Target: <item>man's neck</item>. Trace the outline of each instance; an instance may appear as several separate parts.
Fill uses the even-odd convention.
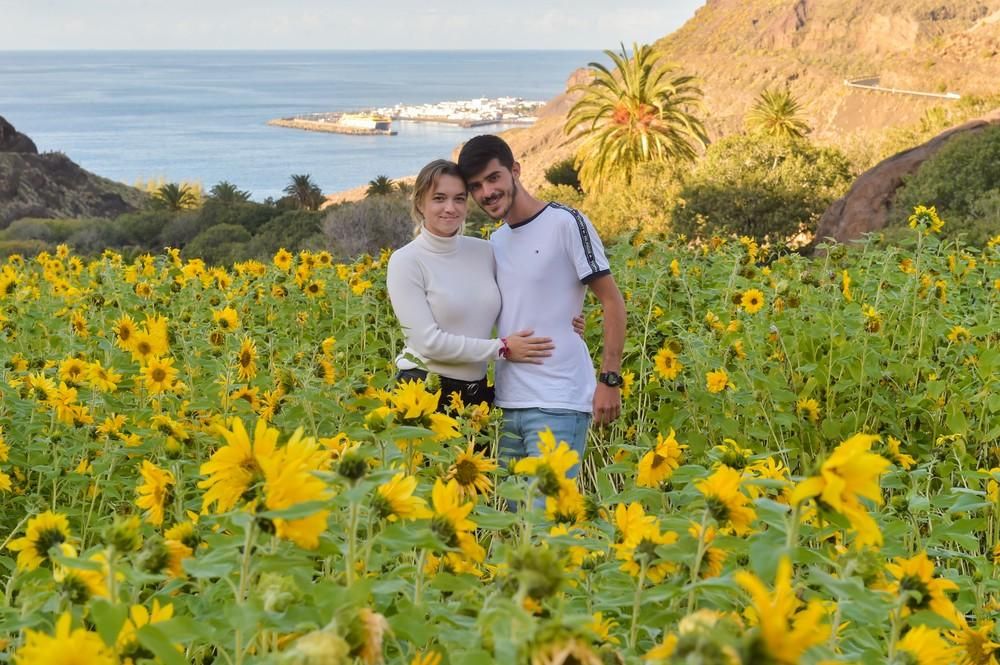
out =
[[[504,220],[509,225],[516,225],[535,216],[544,208],[549,204],[536,198],[526,191],[522,189],[517,194],[514,204]]]

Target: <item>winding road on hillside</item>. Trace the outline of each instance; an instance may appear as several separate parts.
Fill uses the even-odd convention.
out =
[[[880,77],[876,76],[864,77],[844,80],[844,84],[851,87],[895,94],[913,95],[953,100],[957,100],[961,98],[959,94],[951,92],[943,93],[938,93],[891,88],[884,87],[880,85]]]

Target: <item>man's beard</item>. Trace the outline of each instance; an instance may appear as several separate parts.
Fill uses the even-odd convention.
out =
[[[505,209],[496,217],[490,217],[495,221],[501,221],[506,219],[514,205],[516,199],[517,187],[514,183],[509,193],[509,203]]]

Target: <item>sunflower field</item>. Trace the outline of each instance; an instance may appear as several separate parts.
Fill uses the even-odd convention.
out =
[[[566,479],[576,454],[544,431],[542,455],[505,468],[495,461],[499,413],[443,395],[433,381],[394,385],[392,362],[402,343],[384,288],[386,254],[337,265],[328,253],[278,253],[270,263],[248,262],[216,269],[172,251],[127,261],[113,251],[85,261],[63,246],[53,254],[7,258],[0,274],[0,663],[35,664],[177,663],[218,664],[598,665],[605,663],[988,665],[1000,661],[1000,459],[1000,235],[981,249],[939,240],[935,211],[917,208],[906,246],[834,247],[818,258],[766,257],[752,240],[638,240],[615,245],[611,261],[628,306],[623,416],[611,427],[593,428],[579,479]],[[599,354],[600,310],[588,305],[586,334]]]

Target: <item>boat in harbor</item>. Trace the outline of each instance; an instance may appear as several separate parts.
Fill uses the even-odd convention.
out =
[[[396,135],[397,131],[392,128],[392,118],[382,115],[367,113],[344,113],[340,114],[317,114],[268,120],[267,125],[321,132],[360,135]]]

